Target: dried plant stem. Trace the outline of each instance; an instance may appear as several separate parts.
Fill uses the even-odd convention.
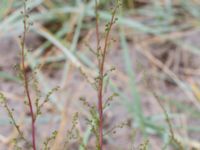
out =
[[[24,2],[24,10],[23,15],[24,13],[23,28],[24,28],[23,35],[21,42],[21,58],[22,70],[24,82],[24,86],[26,95],[28,99],[28,103],[30,111],[31,117],[31,125],[32,133],[31,131],[32,137],[32,142],[33,150],[36,150],[35,133],[35,120],[34,115],[32,102],[30,94],[28,79],[28,77],[25,65],[25,45],[26,35],[28,30],[27,15],[28,15],[27,11],[26,2]]]
[[[96,29],[97,47],[97,54],[99,74],[98,87],[98,104],[99,122],[99,140],[98,138],[99,149],[102,150],[103,148],[103,87],[104,69],[106,57],[109,41],[109,37],[112,26],[114,24],[115,20],[115,15],[117,7],[115,8],[114,9],[112,13],[112,17],[110,21],[106,30],[105,40],[104,42],[104,46],[102,50],[100,47],[99,31],[98,18],[97,0],[96,1]]]

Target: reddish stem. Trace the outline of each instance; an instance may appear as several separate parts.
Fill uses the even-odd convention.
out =
[[[99,81],[99,85],[98,98],[98,105],[99,119],[99,146],[100,150],[104,149],[103,148],[103,108],[102,103],[103,99],[102,95],[103,89],[103,82],[101,81]],[[100,80],[102,80],[101,78]]]
[[[107,48],[109,40],[110,31],[114,22],[115,15],[116,9],[115,7],[111,20],[109,24],[108,31],[107,29],[104,45],[104,47],[101,53],[100,54],[99,43],[100,45],[99,38],[99,33],[98,18],[97,1],[96,3],[96,30],[97,46],[97,50],[98,54],[103,55],[98,59],[99,65],[98,63],[99,69],[99,74],[98,91],[98,104],[99,122],[99,149],[102,150],[103,148],[103,86],[104,70],[105,60],[106,58]]]
[[[24,27],[23,38],[21,44],[22,48],[21,49],[22,67],[23,77],[24,75],[25,92],[28,99],[28,103],[30,111],[31,117],[31,125],[32,133],[31,131],[32,135],[32,142],[33,150],[36,150],[35,133],[35,122],[33,109],[32,102],[30,94],[29,86],[28,82],[28,78],[25,65],[25,44],[27,29],[27,25],[26,14],[27,16],[26,7],[26,3],[24,3],[24,23],[23,21]]]

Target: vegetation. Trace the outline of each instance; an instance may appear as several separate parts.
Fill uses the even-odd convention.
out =
[[[7,41],[0,43],[0,86],[0,98],[2,105],[0,120],[0,148],[22,150],[31,149],[36,150],[40,149],[45,150],[86,150],[94,149],[98,150],[113,149],[142,149],[175,150],[200,149],[198,124],[200,112],[200,92],[198,79],[199,75],[199,46],[196,40],[199,36],[200,2],[193,0],[189,1],[183,0],[172,1],[122,0],[70,0],[66,1],[32,0],[3,0],[0,4],[2,8],[0,12],[0,41]],[[13,43],[5,47],[6,42]]]

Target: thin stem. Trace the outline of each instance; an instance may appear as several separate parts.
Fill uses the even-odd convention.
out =
[[[20,137],[21,138],[28,143],[23,135],[23,132],[21,131],[19,126],[16,122],[13,115],[12,111],[9,107],[5,99],[5,97],[3,97],[3,98],[5,102],[5,104],[4,104],[10,118],[12,122],[12,123],[16,129]],[[1,96],[1,92],[0,94]]]
[[[27,23],[27,13],[26,2],[24,2],[24,17],[23,24],[24,30],[22,39],[21,44],[21,55],[22,71],[24,79],[24,86],[26,95],[28,99],[28,103],[30,111],[31,117],[32,136],[32,142],[33,150],[36,150],[35,133],[35,122],[33,109],[32,102],[30,94],[28,79],[27,73],[25,65],[25,43],[27,31],[28,30]]]
[[[97,40],[96,38],[97,42],[97,51],[99,51],[100,42],[99,33],[99,22],[98,24],[99,20],[98,11],[98,7],[97,0],[95,0],[95,5],[96,9],[95,7],[96,22],[96,36]]]
[[[105,61],[106,57],[107,49],[109,41],[109,37],[112,26],[114,22],[116,10],[116,8],[115,8],[112,14],[112,17],[107,30],[106,29],[106,34],[105,38],[104,47],[101,53],[100,52],[101,57],[97,56],[98,57],[99,65],[99,74],[98,91],[98,104],[99,122],[99,149],[102,150],[103,148],[103,87],[104,69]],[[100,51],[98,44],[99,44],[99,36],[98,23],[98,19],[96,16],[96,32],[97,40],[97,44],[98,50],[97,48],[98,55]],[[98,12],[97,7],[97,1],[96,3],[96,15],[97,17],[98,16],[97,13]]]
[[[99,57],[100,53],[100,44],[99,29],[99,18],[98,9],[98,5],[97,0],[95,0],[95,8],[96,22],[96,33],[97,47],[96,46],[97,52],[97,57]],[[96,59],[98,60],[98,66],[100,69],[100,59]]]

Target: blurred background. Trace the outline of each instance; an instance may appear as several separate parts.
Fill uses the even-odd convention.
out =
[[[106,96],[113,92],[119,93],[119,97],[115,98],[104,114],[104,127],[105,133],[114,127],[118,126],[124,122],[129,122],[123,128],[117,129],[115,134],[111,133],[105,135],[105,149],[114,150],[126,150],[139,149],[140,144],[148,142],[148,148],[152,150],[160,150],[164,148],[171,150],[180,149],[174,144],[170,144],[170,126],[166,119],[166,111],[173,129],[173,133],[177,140],[183,144],[184,149],[200,150],[200,66],[200,0],[122,0],[122,7],[116,14],[118,19],[111,32],[112,39],[106,61],[106,70],[113,66],[117,69],[106,78],[107,89]],[[26,57],[26,68],[30,75],[36,71],[34,75],[38,82],[42,95],[46,95],[53,88],[59,86],[59,90],[51,95],[50,100],[42,109],[42,114],[36,122],[37,130],[37,144],[41,146],[45,139],[50,136],[53,131],[58,130],[58,136],[51,145],[52,149],[59,150],[66,139],[67,130],[71,127],[74,113],[79,112],[78,128],[85,144],[92,150],[95,146],[95,139],[88,126],[86,120],[89,116],[89,111],[78,98],[85,97],[89,103],[97,105],[97,94],[81,73],[80,68],[87,73],[88,78],[94,78],[97,71],[97,61],[86,44],[95,49],[96,45],[95,28],[95,0],[29,0],[27,3],[30,10],[29,20],[32,24],[26,40],[26,46],[28,50]],[[13,114],[28,140],[30,136],[30,116],[28,107],[24,105],[24,90],[15,66],[20,63],[20,42],[18,37],[23,32],[21,11],[23,7],[23,1],[17,0],[0,0],[0,90],[7,98],[9,106],[14,109]],[[1,105],[0,114],[0,150],[13,149],[13,139],[18,134],[11,124],[6,111]],[[115,0],[99,0],[99,29],[101,33],[101,43],[104,43],[105,24],[111,19],[111,8],[115,6]],[[75,150],[82,149],[76,141],[72,141],[69,146],[69,150]],[[37,94],[32,90],[32,100],[36,99]]]

